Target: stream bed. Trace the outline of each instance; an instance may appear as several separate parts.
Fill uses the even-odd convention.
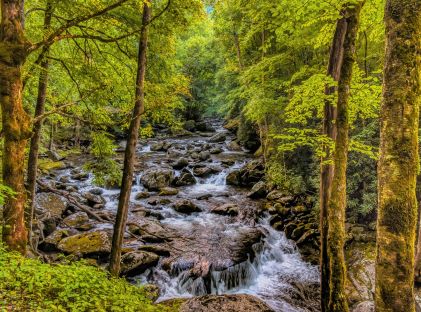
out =
[[[263,209],[264,200],[248,198],[249,188],[226,185],[227,176],[232,172],[255,160],[252,155],[241,149],[233,140],[233,136],[223,128],[221,122],[212,120],[213,133],[201,133],[183,137],[155,139],[140,142],[137,155],[136,174],[132,191],[128,227],[133,235],[126,234],[124,248],[134,250],[145,250],[154,252],[160,256],[154,265],[128,274],[128,278],[135,283],[153,283],[161,289],[160,301],[176,298],[197,296],[209,294],[249,294],[260,298],[276,311],[318,311],[319,272],[317,266],[304,262],[294,243],[286,238],[285,233],[274,230],[269,224],[270,216]],[[77,185],[79,193],[88,192],[95,188],[105,200],[105,210],[112,214],[116,213],[119,189],[99,189],[93,185],[91,176],[84,181],[68,180]],[[95,228],[111,232],[113,224],[96,222]],[[57,172],[57,179],[71,175],[68,169]],[[159,191],[161,183],[168,186]]]

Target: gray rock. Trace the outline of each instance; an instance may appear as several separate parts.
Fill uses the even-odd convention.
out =
[[[177,195],[179,192],[179,190],[175,188],[170,187],[166,187],[161,189],[159,195],[162,196],[170,196]]]
[[[77,212],[65,218],[62,222],[65,226],[76,228],[79,228],[89,222],[89,218],[86,212]]]
[[[124,254],[121,259],[121,274],[127,276],[133,276],[138,275],[142,273],[147,269],[154,266],[158,263],[159,256],[153,253],[145,251],[135,251]]]
[[[139,200],[143,199],[148,198],[150,197],[150,193],[145,191],[144,192],[140,192],[135,195],[135,199],[138,200]]]
[[[145,171],[141,178],[141,181],[145,187],[152,191],[157,191],[165,187],[170,186],[171,182],[173,178],[173,170],[169,169],[161,168],[152,168]]]
[[[239,211],[239,209],[238,205],[234,204],[224,204],[224,205],[214,208],[210,211],[213,213],[221,215],[225,215],[234,216],[238,215]]]
[[[220,132],[214,135],[210,138],[209,137],[209,142],[216,143],[221,143],[225,142],[225,141],[227,137],[226,133],[222,132]]]
[[[61,240],[57,248],[66,253],[71,254],[79,255],[100,254],[104,254],[110,253],[111,249],[111,241],[106,231],[96,231],[94,232],[84,233],[68,237]]]
[[[185,169],[184,169],[180,176],[175,178],[173,182],[174,185],[177,186],[182,186],[193,185],[197,183],[197,181],[193,175],[189,170]]]
[[[183,157],[179,158],[173,165],[173,168],[176,169],[182,169],[188,166],[189,164],[189,162],[187,158]]]
[[[201,212],[201,209],[191,201],[186,199],[184,199],[177,201],[173,206],[174,210],[175,210],[178,212],[186,214],[190,214],[196,212]]]
[[[251,190],[247,195],[249,197],[254,199],[263,198],[267,195],[267,186],[265,182],[261,181],[257,183],[256,183]]]
[[[180,312],[275,312],[268,305],[261,300],[253,296],[249,295],[242,295],[208,295],[200,297],[195,297],[191,299],[187,299],[184,303],[182,303],[179,309]]]

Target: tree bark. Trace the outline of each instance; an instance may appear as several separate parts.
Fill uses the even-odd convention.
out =
[[[325,146],[323,151],[324,155],[321,160],[320,193],[320,224],[321,242],[320,246],[321,250],[320,268],[321,272],[321,312],[328,312],[330,291],[329,282],[330,270],[328,252],[328,205],[330,198],[333,176],[332,150],[330,146]],[[346,20],[343,18],[337,21],[336,29],[331,48],[327,75],[331,77],[336,81],[339,81],[340,75],[340,69],[342,65],[343,57],[343,44],[345,39],[346,29]],[[323,129],[323,133],[334,142],[336,139],[336,124],[333,122],[336,120],[337,110],[331,101],[326,100],[324,110]],[[330,95],[337,91],[335,87],[326,87],[325,94]]]
[[[29,231],[29,243],[31,244],[32,223],[34,212],[34,201],[36,189],[36,184],[38,165],[39,147],[43,122],[43,120],[39,120],[33,124],[32,135],[28,159],[27,178],[27,189],[29,196],[28,200],[27,223]],[[50,62],[48,57],[49,53],[49,46],[45,46],[42,52],[44,54],[44,58],[40,65],[40,72],[38,86],[38,93],[34,117],[35,119],[44,114],[45,110],[45,104],[47,92],[48,78],[48,71]],[[48,1],[46,7],[44,19],[44,31],[47,33],[51,26],[52,10],[53,12],[51,1]]]
[[[1,0],[0,50],[0,97],[4,138],[3,157],[3,183],[17,193],[15,196],[6,198],[3,210],[3,216],[4,224],[2,233],[3,241],[9,249],[25,254],[27,242],[27,232],[25,224],[25,209],[26,195],[24,181],[25,147],[30,136],[30,118],[24,110],[22,103],[22,89],[23,89],[21,68],[28,55],[29,44],[24,35],[23,25],[24,21],[23,9],[24,1],[20,0],[11,1]]]
[[[340,76],[338,84],[338,89],[337,114],[335,123],[336,131],[336,136],[334,153],[333,158],[333,177],[331,187],[331,192],[328,204],[328,228],[327,253],[329,261],[329,312],[345,312],[349,310],[345,292],[346,266],[344,254],[345,234],[346,202],[346,181],[347,161],[349,142],[349,127],[348,106],[352,76],[353,66],[355,62],[356,39],[358,34],[359,18],[363,2],[360,2],[344,9],[344,16],[346,32],[343,44],[343,49],[342,64],[340,68]]]
[[[421,2],[417,0],[387,0],[386,5],[385,19],[386,29],[386,52],[384,72],[383,99],[381,110],[381,127],[380,156],[378,170],[379,205],[377,227],[376,293],[375,291],[376,311],[411,312],[415,311],[415,302],[413,290],[415,237],[417,218],[416,177],[419,167],[418,144],[419,110],[421,94],[420,80],[421,66]]]
[[[143,10],[142,25],[140,37],[138,57],[138,65],[135,96],[135,103],[129,129],[129,133],[125,153],[123,174],[121,190],[119,199],[118,210],[114,227],[111,257],[110,262],[110,271],[113,276],[118,276],[120,272],[121,250],[127,219],[129,206],[129,202],[133,180],[134,165],[136,154],[136,145],[138,140],[141,117],[144,111],[144,86],[146,70],[147,51],[148,39],[148,25],[151,19],[151,9],[150,4],[145,3]]]

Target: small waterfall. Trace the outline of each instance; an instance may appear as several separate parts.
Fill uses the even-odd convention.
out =
[[[219,173],[210,177],[205,180],[204,184],[214,185],[219,186],[225,186],[226,184],[226,178],[228,174],[228,170],[224,170]]]

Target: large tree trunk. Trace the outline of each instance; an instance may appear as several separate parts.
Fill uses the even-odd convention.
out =
[[[24,36],[23,24],[24,20],[23,10],[24,0],[10,1],[2,0],[1,5],[0,54],[0,100],[1,104],[4,141],[3,158],[3,183],[15,191],[17,195],[7,198],[3,210],[3,217],[4,223],[2,235],[3,241],[10,250],[14,250],[24,254],[26,250],[27,240],[27,231],[25,225],[25,211],[26,193],[24,183],[25,148],[30,135],[30,118],[24,110],[22,103],[22,91],[23,87],[21,73],[21,68],[26,59],[29,45]]]
[[[421,94],[420,80],[421,66],[421,2],[417,0],[388,0],[386,6],[385,20],[386,26],[386,53],[384,73],[383,100],[381,111],[381,130],[380,155],[378,173],[379,206],[377,228],[376,295],[376,311],[411,312],[415,311],[415,303],[413,290],[415,237],[417,219],[416,178],[419,166],[418,143],[419,109]]]
[[[43,120],[39,120],[33,124],[33,134],[31,139],[28,159],[27,180],[27,188],[29,196],[28,201],[27,223],[29,230],[29,242],[31,245],[32,229],[32,221],[34,213],[34,202],[36,187],[37,172],[38,168],[39,145],[40,143]],[[35,119],[43,115],[45,111],[45,104],[47,92],[48,76],[49,61],[48,57],[49,53],[49,46],[44,46],[42,53],[46,56],[40,65],[40,73],[38,85],[38,93],[34,117]],[[44,28],[46,32],[50,29],[52,14],[52,6],[50,0],[47,3],[44,20]]]
[[[321,160],[320,193],[320,208],[321,258],[320,262],[321,278],[321,308],[322,312],[328,311],[329,305],[329,298],[330,294],[329,279],[330,273],[328,251],[328,205],[330,198],[333,176],[332,150],[330,146],[324,146],[324,156]],[[343,55],[343,44],[345,39],[346,29],[346,21],[343,17],[337,23],[332,45],[330,52],[330,56],[327,75],[338,81],[340,77],[340,69],[342,65]],[[335,123],[337,112],[336,108],[331,101],[326,100],[324,109],[323,134],[335,142],[336,138],[336,125]],[[334,87],[327,87],[325,91],[326,95],[330,95],[337,91]]]
[[[136,155],[136,145],[138,140],[141,117],[144,111],[144,86],[146,70],[147,47],[148,41],[148,27],[151,17],[151,9],[150,4],[145,3],[143,8],[142,27],[140,37],[138,59],[138,66],[135,97],[135,103],[132,118],[130,123],[129,134],[126,147],[121,191],[119,199],[118,210],[114,227],[111,257],[110,262],[110,271],[113,276],[118,276],[120,272],[121,250],[126,225],[129,206],[129,202],[133,179],[134,164]]]
[[[344,10],[344,17],[346,26],[346,33],[343,45],[343,54],[338,87],[338,91],[337,114],[335,123],[336,129],[336,136],[334,153],[333,158],[333,176],[331,188],[331,192],[328,204],[328,225],[327,254],[330,262],[329,269],[329,287],[330,291],[329,300],[329,311],[334,312],[345,312],[349,310],[347,300],[345,293],[346,267],[344,254],[345,234],[346,202],[346,177],[349,140],[348,136],[349,128],[348,106],[352,76],[352,71],[355,60],[356,41],[359,23],[359,17],[362,5],[362,1]]]

